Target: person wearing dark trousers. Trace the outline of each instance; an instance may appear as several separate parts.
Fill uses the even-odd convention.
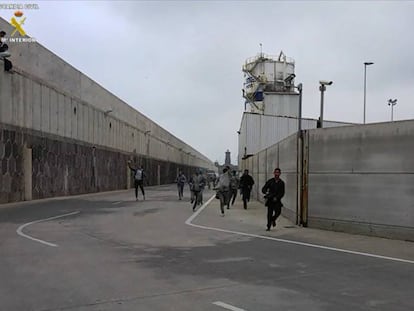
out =
[[[128,161],[128,166],[133,173],[134,177],[135,196],[137,201],[138,201],[138,187],[140,188],[143,196],[144,201],[145,199],[145,193],[143,185],[144,179],[146,176],[142,166],[140,167],[132,167],[131,165],[131,161]]]
[[[265,206],[267,206],[268,211],[267,212],[267,227],[266,231],[270,231],[271,226],[276,227],[276,221],[278,217],[279,217],[281,213],[281,209],[283,205],[281,201],[285,193],[285,183],[280,177],[281,172],[280,168],[274,168],[274,178],[269,179],[263,187],[262,192],[265,196],[266,201]]]
[[[180,170],[179,174],[176,179],[177,186],[178,190],[179,200],[182,200],[183,196],[183,194],[184,186],[187,181],[187,180],[184,174]]]
[[[251,191],[254,184],[254,180],[253,180],[252,176],[249,175],[249,172],[246,168],[241,178],[240,179],[240,191],[242,196],[243,204],[244,209],[247,209],[247,202],[249,202],[250,198]]]
[[[196,207],[199,202],[201,202],[201,193],[205,185],[205,181],[206,182],[204,177],[199,170],[197,170],[194,177],[193,176],[192,190],[194,193],[194,198],[193,211],[195,211]]]
[[[237,196],[237,194],[239,187],[240,181],[238,176],[237,175],[237,171],[233,171],[232,174],[230,182],[231,200],[231,205],[234,205],[235,200]]]
[[[220,201],[220,206],[221,216],[224,216],[224,206],[228,205],[227,206],[227,209],[229,209],[230,199],[230,187],[231,177],[229,173],[229,168],[227,165],[223,170],[223,171],[222,175],[220,175],[218,183],[214,190],[217,190],[216,199],[217,197]]]

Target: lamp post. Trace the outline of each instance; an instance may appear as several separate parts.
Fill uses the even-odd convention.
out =
[[[375,63],[372,62],[364,62],[364,103],[363,120],[364,125],[366,122],[366,67]]]
[[[299,93],[299,104],[298,121],[298,131],[299,133],[302,129],[302,95],[303,87],[302,83],[299,83],[296,88],[298,89]]]
[[[393,99],[389,99],[388,101],[388,105],[391,106],[391,121],[393,121],[393,109],[394,107],[397,103],[397,99],[391,100]]]
[[[324,101],[324,93],[326,90],[326,85],[332,85],[333,83],[333,81],[319,81],[320,85],[319,89],[321,93],[320,111],[320,128],[323,128],[323,119]]]
[[[302,165],[302,160],[301,155],[303,154],[302,131],[302,98],[303,86],[301,82],[297,86],[293,86],[299,91],[299,96],[298,119],[298,124],[297,147],[297,155],[296,178],[296,182],[298,191],[296,197],[296,224],[301,223],[302,218],[302,209],[300,205],[302,204]],[[299,198],[300,195],[300,200]]]

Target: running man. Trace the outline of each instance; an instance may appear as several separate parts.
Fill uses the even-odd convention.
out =
[[[128,166],[133,173],[134,177],[134,183],[135,191],[136,201],[138,201],[138,187],[140,188],[143,196],[144,201],[145,199],[145,193],[143,185],[144,179],[146,176],[142,166],[141,167],[137,167],[135,168],[131,166],[131,162],[129,159],[128,164]]]

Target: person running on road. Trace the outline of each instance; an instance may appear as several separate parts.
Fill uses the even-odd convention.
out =
[[[230,182],[230,187],[231,195],[230,193],[231,201],[231,205],[234,205],[235,200],[237,196],[237,194],[239,187],[240,181],[238,176],[237,175],[237,171],[233,170]]]
[[[182,200],[183,196],[183,192],[184,186],[187,181],[186,177],[185,176],[181,170],[179,173],[179,174],[176,179],[177,186],[178,190],[179,200]]]
[[[285,193],[285,183],[280,177],[281,172],[280,168],[274,168],[274,178],[269,179],[263,187],[262,192],[265,196],[266,201],[265,205],[268,209],[267,216],[267,227],[266,231],[270,231],[271,224],[276,228],[276,221],[278,217],[279,217],[281,213],[281,209],[283,205],[281,201]]]
[[[140,188],[143,196],[144,201],[145,199],[145,193],[143,185],[144,180],[146,177],[146,175],[144,171],[142,166],[140,167],[132,167],[131,165],[131,161],[128,161],[128,166],[133,173],[134,177],[134,181],[135,193],[136,201],[138,201],[138,187]]]
[[[230,168],[226,167],[223,169],[223,173],[224,174],[220,175],[217,185],[217,187],[213,189],[217,191],[217,195],[220,201],[220,206],[221,216],[224,216],[224,206],[227,205],[227,209],[229,209],[230,193],[230,181],[231,177],[229,173],[228,174],[229,169]]]
[[[244,173],[240,179],[240,186],[244,209],[247,209],[247,202],[249,202],[250,198],[251,191],[254,184],[254,182],[253,178],[249,175],[249,171],[246,169],[245,168]]]
[[[192,179],[192,190],[194,193],[194,198],[193,211],[195,211],[197,204],[200,202],[201,198],[201,192],[205,185],[205,179],[204,177],[198,169]]]

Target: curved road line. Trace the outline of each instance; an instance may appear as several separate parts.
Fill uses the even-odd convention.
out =
[[[193,224],[192,222],[215,197],[214,195],[204,204],[191,216],[185,221],[185,224],[198,228],[209,230],[239,235],[275,241],[292,244],[303,246],[316,248],[333,251],[351,254],[382,259],[387,260],[406,263],[414,264],[414,260],[410,260],[392,257],[378,255],[369,253],[354,251],[343,249],[308,243],[290,240],[281,239],[268,236],[259,235],[246,233],[217,228],[199,225]]]
[[[213,304],[229,310],[234,311],[247,311],[244,309],[242,309],[231,305],[220,301],[217,301],[212,303]]]
[[[59,245],[38,239],[35,238],[25,234],[22,230],[26,227],[33,224],[47,221],[72,215],[74,215],[80,213],[80,211],[75,211],[77,212],[74,212],[62,215],[52,217],[44,219],[33,221],[22,225],[16,230],[17,234],[23,237],[27,238],[36,242],[42,243],[42,244],[54,247],[56,247]]]

